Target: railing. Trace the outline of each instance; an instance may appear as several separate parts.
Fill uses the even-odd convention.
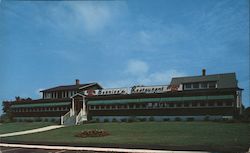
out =
[[[84,120],[88,120],[87,119],[85,111],[84,112],[82,108],[76,117],[76,123],[74,124],[77,124],[82,121]]]
[[[70,111],[65,114],[66,115],[61,116],[61,125],[63,125],[65,121],[71,117],[72,115],[73,117],[73,112],[71,108]]]

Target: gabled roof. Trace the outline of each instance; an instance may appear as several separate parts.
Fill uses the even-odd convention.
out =
[[[198,76],[182,77],[172,78],[172,80],[170,84],[173,85],[186,83],[203,82],[216,81],[217,83],[217,88],[238,88],[237,84],[236,75],[235,73],[226,73],[222,74],[216,74],[210,75]]]
[[[69,90],[75,90],[82,89],[92,86],[96,85],[100,87],[101,89],[102,87],[97,83],[88,83],[86,84],[80,84],[76,85],[75,83],[75,85],[71,85],[59,86],[47,89],[40,91],[41,92],[49,92],[54,91]]]

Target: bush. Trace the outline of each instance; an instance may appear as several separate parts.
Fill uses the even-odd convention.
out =
[[[31,119],[25,119],[25,122],[33,122],[33,120]]]
[[[204,116],[204,121],[209,121],[210,119],[209,115],[208,117],[207,115],[205,118]]]
[[[125,118],[121,119],[121,122],[127,122],[127,120],[128,119]]]
[[[129,124],[131,122],[135,122],[136,121],[136,117],[134,116],[133,116],[128,119]]]
[[[55,122],[56,121],[53,117],[51,120],[51,122]]]
[[[21,119],[19,119],[18,122],[23,122],[23,120]]]
[[[194,118],[192,117],[190,117],[185,120],[189,121],[194,121]]]
[[[89,123],[96,123],[96,120],[92,120],[94,119],[91,120],[86,122]]]
[[[162,120],[166,121],[170,121],[170,119],[169,118],[165,118]]]
[[[139,118],[139,121],[144,122],[148,120],[145,118]]]
[[[104,122],[109,122],[109,119],[104,119]]]
[[[115,117],[114,119],[113,117],[112,122],[118,122],[118,121]]]
[[[36,117],[35,122],[41,122],[43,120],[41,118],[37,118]]]
[[[45,117],[44,122],[48,122],[48,118],[46,118]]]
[[[153,116],[152,115],[149,119],[149,121],[155,121],[155,120]]]
[[[180,117],[176,117],[175,120],[176,121],[181,121],[181,118]]]
[[[97,117],[95,120],[96,123],[99,123],[100,121],[99,117],[98,119]]]

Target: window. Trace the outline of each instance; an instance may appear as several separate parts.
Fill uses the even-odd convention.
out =
[[[136,104],[136,108],[140,108],[140,104]]]
[[[193,83],[193,87],[194,89],[198,89],[199,87],[199,83]]]
[[[185,84],[185,88],[187,89],[191,89],[191,84],[189,83],[190,84]]]
[[[206,107],[206,103],[202,102],[201,101],[200,106],[204,107],[205,105]]]
[[[177,106],[178,107],[182,107],[182,104],[178,103]]]
[[[172,103],[168,105],[170,106],[168,107],[174,107],[174,104]]]
[[[226,102],[226,106],[232,106],[232,102]]]
[[[184,103],[184,107],[189,107],[189,103]]]
[[[210,102],[209,101],[208,106],[214,106],[214,102]]]
[[[148,107],[152,107],[152,103],[148,103]]]
[[[209,82],[209,88],[216,88],[216,82]]]
[[[202,83],[201,84],[201,88],[207,88],[208,84],[209,83],[204,82]]]
[[[197,107],[197,103],[193,102],[192,105],[192,107]]]
[[[223,103],[221,102],[217,102],[217,106],[223,106]]]

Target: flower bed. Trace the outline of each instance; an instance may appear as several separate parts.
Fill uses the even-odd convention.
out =
[[[92,129],[94,130],[90,130],[82,131],[74,136],[84,138],[89,137],[101,137],[110,135],[108,132],[102,129]]]

